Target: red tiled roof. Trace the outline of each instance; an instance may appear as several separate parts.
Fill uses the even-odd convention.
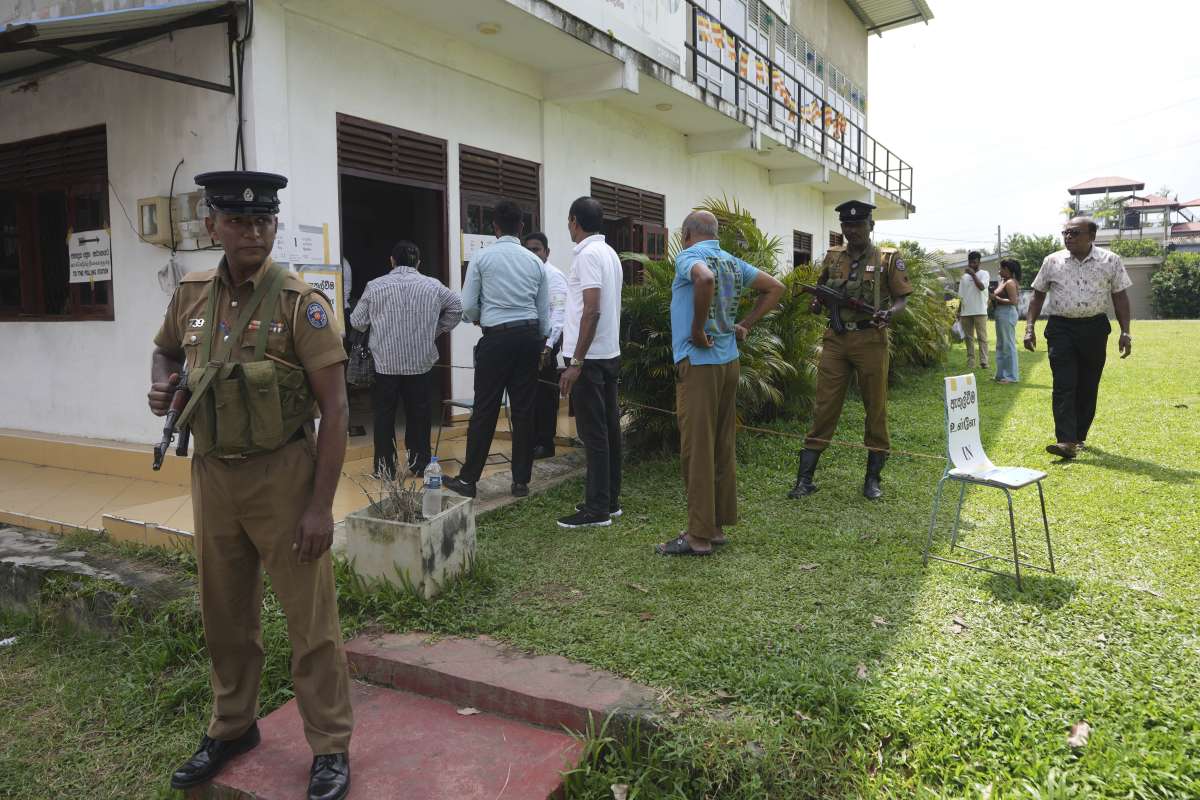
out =
[[[1182,207],[1200,207],[1200,198],[1196,198],[1179,204],[1181,208]]]
[[[1067,190],[1072,194],[1077,194],[1099,193],[1107,191],[1133,191],[1145,189],[1145,182],[1117,176],[1105,176],[1091,179],[1071,187]]]
[[[1128,199],[1125,203],[1125,207],[1129,209],[1140,210],[1171,208],[1179,206],[1178,202],[1167,197],[1152,194],[1144,197]]]
[[[1183,235],[1193,235],[1200,234],[1200,222],[1189,222],[1187,223],[1177,223],[1172,225],[1171,232],[1172,236]]]

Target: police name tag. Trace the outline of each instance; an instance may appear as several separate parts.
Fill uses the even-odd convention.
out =
[[[205,319],[201,318],[193,318],[188,321],[189,328],[194,329],[199,329],[204,327],[205,323]]]
[[[868,264],[865,270],[867,273],[871,273],[875,271],[875,266],[873,265]]]

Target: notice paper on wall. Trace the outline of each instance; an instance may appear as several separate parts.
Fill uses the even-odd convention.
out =
[[[73,232],[68,236],[69,283],[86,283],[96,281],[112,280],[112,266],[110,232],[104,228],[90,231]]]
[[[497,237],[489,235],[473,234],[462,233],[462,262],[469,262],[477,253],[481,251],[489,245],[497,241]]]

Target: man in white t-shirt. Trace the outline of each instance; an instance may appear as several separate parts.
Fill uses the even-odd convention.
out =
[[[612,518],[620,515],[621,457],[620,411],[618,406],[619,332],[623,276],[619,257],[600,232],[603,224],[603,210],[598,200],[582,196],[571,205],[568,217],[568,227],[574,246],[574,259],[568,280],[567,307],[564,321],[562,354],[569,364],[559,380],[562,394],[571,397],[578,435],[584,444],[587,462],[586,501],[576,507],[576,512],[557,520],[561,527],[572,528],[610,525]]]
[[[987,299],[990,276],[987,271],[980,269],[981,256],[979,252],[973,251],[968,254],[968,264],[959,282],[958,291],[961,300],[958,313],[958,318],[964,335],[967,353],[967,369],[973,369],[975,364],[975,348],[977,341],[979,348],[979,364],[982,369],[988,369],[987,309]]]

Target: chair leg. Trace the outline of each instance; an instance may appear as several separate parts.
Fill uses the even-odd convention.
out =
[[[923,555],[923,566],[928,566],[928,561],[929,553],[932,547],[935,525],[940,504],[940,500],[945,482],[948,479],[944,475],[939,481],[936,489],[935,496],[927,540]]]
[[[1004,491],[1007,501],[1013,550],[1013,560],[1016,583],[1018,591],[1023,591],[1016,533],[1015,528],[1015,520],[1011,494],[1006,487]]]
[[[1049,529],[1043,490],[1041,481],[1037,481],[1042,518],[1044,526],[1050,570],[1051,574],[1056,574],[1050,534]]]
[[[952,531],[951,548],[951,553],[955,549],[959,530],[961,515],[961,510],[964,502],[967,485],[964,481],[961,485],[960,495],[956,509],[954,526]]]

